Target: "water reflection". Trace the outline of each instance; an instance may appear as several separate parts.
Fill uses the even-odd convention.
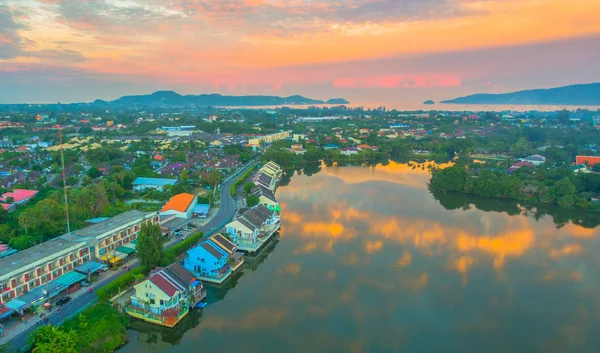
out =
[[[599,244],[600,228],[594,228],[595,215],[570,214],[563,210],[529,209],[505,201],[468,199],[458,195],[431,195],[426,187],[429,177],[427,165],[389,163],[385,166],[332,168],[323,165],[320,172],[311,176],[297,174],[276,193],[282,207],[282,228],[280,237],[264,255],[247,262],[242,274],[230,288],[211,292],[214,299],[197,321],[182,329],[185,333],[165,338],[166,333],[153,336],[152,341],[132,331],[131,343],[123,348],[124,352],[153,351],[187,352],[193,350],[216,352],[462,352],[595,352],[600,342],[596,331],[600,327]]]

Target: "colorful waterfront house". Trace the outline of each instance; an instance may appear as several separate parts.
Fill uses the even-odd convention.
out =
[[[278,179],[271,175],[269,175],[261,171],[258,171],[253,177],[253,182],[255,185],[259,185],[273,191],[275,190],[277,185]]]
[[[206,282],[218,283],[219,284],[224,282],[233,271],[229,263],[230,254],[210,239],[203,241],[193,248],[187,251],[187,256],[184,261],[183,266],[197,277]]]
[[[252,194],[259,197],[259,203],[267,208],[274,213],[274,217],[279,217],[280,213],[280,207],[277,201],[273,192],[269,189],[261,185],[256,185],[251,191]]]
[[[164,217],[174,216],[178,218],[184,218],[188,219],[192,218],[197,201],[197,196],[187,193],[181,193],[172,197],[165,205],[160,211],[160,215]]]
[[[232,271],[235,271],[243,265],[244,261],[243,253],[237,251],[237,247],[227,238],[221,234],[217,233],[209,238],[212,242],[216,244],[224,250],[229,254],[229,263],[231,267]]]
[[[273,178],[278,179],[280,178],[283,172],[282,168],[276,163],[272,161],[270,161],[262,167],[260,168],[260,172],[261,172],[270,176]]]
[[[127,313],[131,316],[142,319],[148,322],[170,327],[174,326],[188,314],[189,308],[194,307],[202,300],[206,297],[206,291],[201,281],[179,264],[175,263],[165,268],[158,268],[154,269],[146,280],[134,286],[135,290],[135,295],[131,297],[131,301],[126,307]]]
[[[266,241],[270,239],[279,228],[279,218],[275,217],[275,213],[263,205],[259,204],[243,213],[233,221],[226,225],[227,232],[231,238],[232,242],[242,251],[256,252]]]

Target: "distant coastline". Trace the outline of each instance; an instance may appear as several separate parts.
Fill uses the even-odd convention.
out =
[[[567,106],[590,105],[600,105],[600,83],[591,83],[552,88],[548,89],[538,89],[518,91],[509,93],[495,94],[475,94],[448,100],[444,100],[439,103],[448,104],[482,104],[505,105],[562,105]]]

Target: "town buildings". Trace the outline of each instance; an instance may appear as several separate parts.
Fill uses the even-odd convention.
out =
[[[155,178],[141,177],[137,177],[133,183],[133,188],[137,191],[154,190],[162,192],[167,186],[171,186],[177,183],[177,179]]]
[[[267,208],[271,211],[276,213],[278,217],[280,211],[280,207],[276,199],[273,191],[261,185],[259,185],[254,187],[251,191],[251,193],[259,197],[259,203]]]
[[[282,175],[283,171],[281,167],[274,162],[270,161],[258,170],[255,174],[252,179],[255,185],[259,185],[264,187],[272,191],[274,191]]]
[[[542,155],[535,155],[529,156],[523,159],[524,162],[527,162],[532,164],[536,166],[543,164],[546,160],[546,157],[540,156]]]
[[[280,140],[290,137],[291,133],[291,131],[281,131],[279,132],[254,138],[248,140],[248,144],[253,147],[259,147],[262,142],[267,143],[269,143]]]
[[[131,252],[131,247],[124,247],[137,239],[142,223],[148,221],[155,223],[159,221],[157,212],[146,213],[135,210],[126,212],[93,225],[64,235],[41,244],[0,259],[0,304],[5,304],[12,309],[17,311],[36,304],[40,299],[52,297],[86,276],[68,275],[81,265],[90,261],[98,262],[115,263],[128,256]]]
[[[11,192],[4,193],[0,197],[0,202],[7,203],[11,203],[16,205],[20,205],[28,201],[36,195],[39,194],[37,190],[15,189]]]
[[[231,275],[231,273],[241,267],[244,261],[243,254],[237,251],[237,247],[229,240],[221,234],[216,234],[203,241],[193,248],[187,251],[187,256],[184,261],[183,266],[198,278],[206,282],[221,284]]]
[[[600,156],[576,156],[576,164],[585,164],[590,168],[594,166],[595,164],[600,163]]]
[[[233,243],[242,251],[255,252],[260,249],[263,244],[268,241],[279,228],[279,212],[276,216],[274,211],[270,210],[261,203],[243,213],[233,221],[226,225],[227,234],[231,237]]]
[[[168,201],[160,211],[161,217],[168,217],[173,216],[179,218],[191,219],[194,213],[194,209],[197,203],[197,196],[187,193],[182,193],[174,196]]]
[[[146,321],[164,326],[170,327],[174,326],[189,313],[189,309],[194,307],[206,297],[206,290],[201,281],[179,264],[175,263],[163,268],[157,268],[152,271],[147,279],[142,282],[135,285],[135,294],[130,298],[130,302],[126,307],[126,311],[129,315]]]

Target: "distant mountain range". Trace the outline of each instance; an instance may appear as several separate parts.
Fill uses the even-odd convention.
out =
[[[331,104],[348,104],[349,102],[344,99],[340,98],[331,99],[326,101],[312,99],[297,95],[287,97],[269,96],[226,96],[218,94],[182,95],[172,91],[158,91],[148,95],[140,95],[124,96],[118,99],[111,101],[96,100],[92,103],[95,105],[118,106],[187,106],[191,105],[202,106],[263,106],[286,105],[308,105]]]
[[[511,93],[497,94],[476,94],[449,100],[442,101],[439,103],[466,104],[496,104],[500,105],[504,104],[519,105],[600,105],[600,83],[594,83],[590,84],[580,84],[548,89],[539,89],[519,91]]]

